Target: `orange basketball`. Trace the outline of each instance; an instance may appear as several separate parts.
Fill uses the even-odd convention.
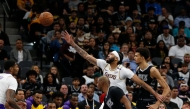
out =
[[[48,12],[44,12],[40,14],[39,19],[40,23],[44,26],[49,26],[53,23],[54,19],[52,14]]]

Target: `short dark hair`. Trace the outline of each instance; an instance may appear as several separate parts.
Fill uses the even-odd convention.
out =
[[[18,94],[19,91],[23,91],[25,95],[25,90],[23,89],[17,89],[15,93],[16,94]]]
[[[81,80],[77,77],[76,77],[72,79],[72,83],[74,81],[78,81],[76,80],[80,81]]]
[[[187,101],[183,103],[183,105],[187,105],[186,104],[190,106],[190,102]]]
[[[16,42],[19,41],[23,42],[23,40],[21,39],[17,39]]]
[[[54,24],[53,22],[53,26],[58,25],[60,26],[59,22],[55,22]]]
[[[177,89],[179,88],[175,86],[171,88],[171,90],[176,89]]]
[[[4,68],[6,71],[10,69],[10,68],[15,66],[16,62],[12,60],[9,60],[4,63]]]
[[[36,93],[44,95],[42,94],[44,93],[40,90],[36,90],[31,94],[33,95],[37,94]]]
[[[150,53],[148,49],[146,48],[137,48],[136,52],[137,52],[142,56],[145,58],[146,61],[150,56]]]
[[[78,98],[78,94],[76,93],[72,93],[69,99],[73,99],[71,98],[76,97]]]
[[[62,92],[58,91],[56,93],[55,91],[52,95],[52,100],[56,98],[57,97],[61,97],[63,100],[63,96],[64,96]]]

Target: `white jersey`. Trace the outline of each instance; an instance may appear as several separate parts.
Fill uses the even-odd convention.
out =
[[[8,89],[12,89],[12,90],[16,91],[18,85],[16,80],[11,74],[1,73],[0,76],[0,104],[5,104],[6,100],[6,92]]]
[[[124,91],[125,94],[128,94],[128,92],[126,88],[126,78],[127,78],[131,79],[134,75],[134,74],[131,70],[126,68],[122,65],[118,65],[116,69],[115,70],[111,70],[110,65],[111,64],[108,64],[105,60],[99,59],[97,59],[97,66],[98,66],[102,69],[103,73],[103,75],[107,76],[109,78],[110,82],[110,86],[116,86],[120,88]]]

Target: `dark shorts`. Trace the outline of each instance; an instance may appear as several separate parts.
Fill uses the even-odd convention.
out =
[[[148,109],[147,106],[155,103],[156,101],[152,99],[153,100],[149,99],[151,100],[138,100],[136,106],[138,109]]]
[[[5,109],[5,108],[3,104],[0,104],[0,109]]]

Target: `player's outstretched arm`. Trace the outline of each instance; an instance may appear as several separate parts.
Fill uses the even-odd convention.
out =
[[[14,99],[15,95],[15,91],[11,89],[8,89],[6,93],[7,102],[12,108],[17,109],[21,109],[17,104]]]
[[[124,104],[125,108],[128,109],[133,109],[131,107],[131,103],[126,96],[125,94],[120,100],[120,103]]]
[[[94,65],[97,65],[97,61],[96,58],[95,58],[87,53],[87,52],[78,46],[73,40],[71,36],[72,35],[68,35],[70,34],[66,31],[64,32],[62,32],[62,34],[64,37],[64,38],[67,42],[68,43],[77,51],[77,53],[85,59],[87,60]]]

